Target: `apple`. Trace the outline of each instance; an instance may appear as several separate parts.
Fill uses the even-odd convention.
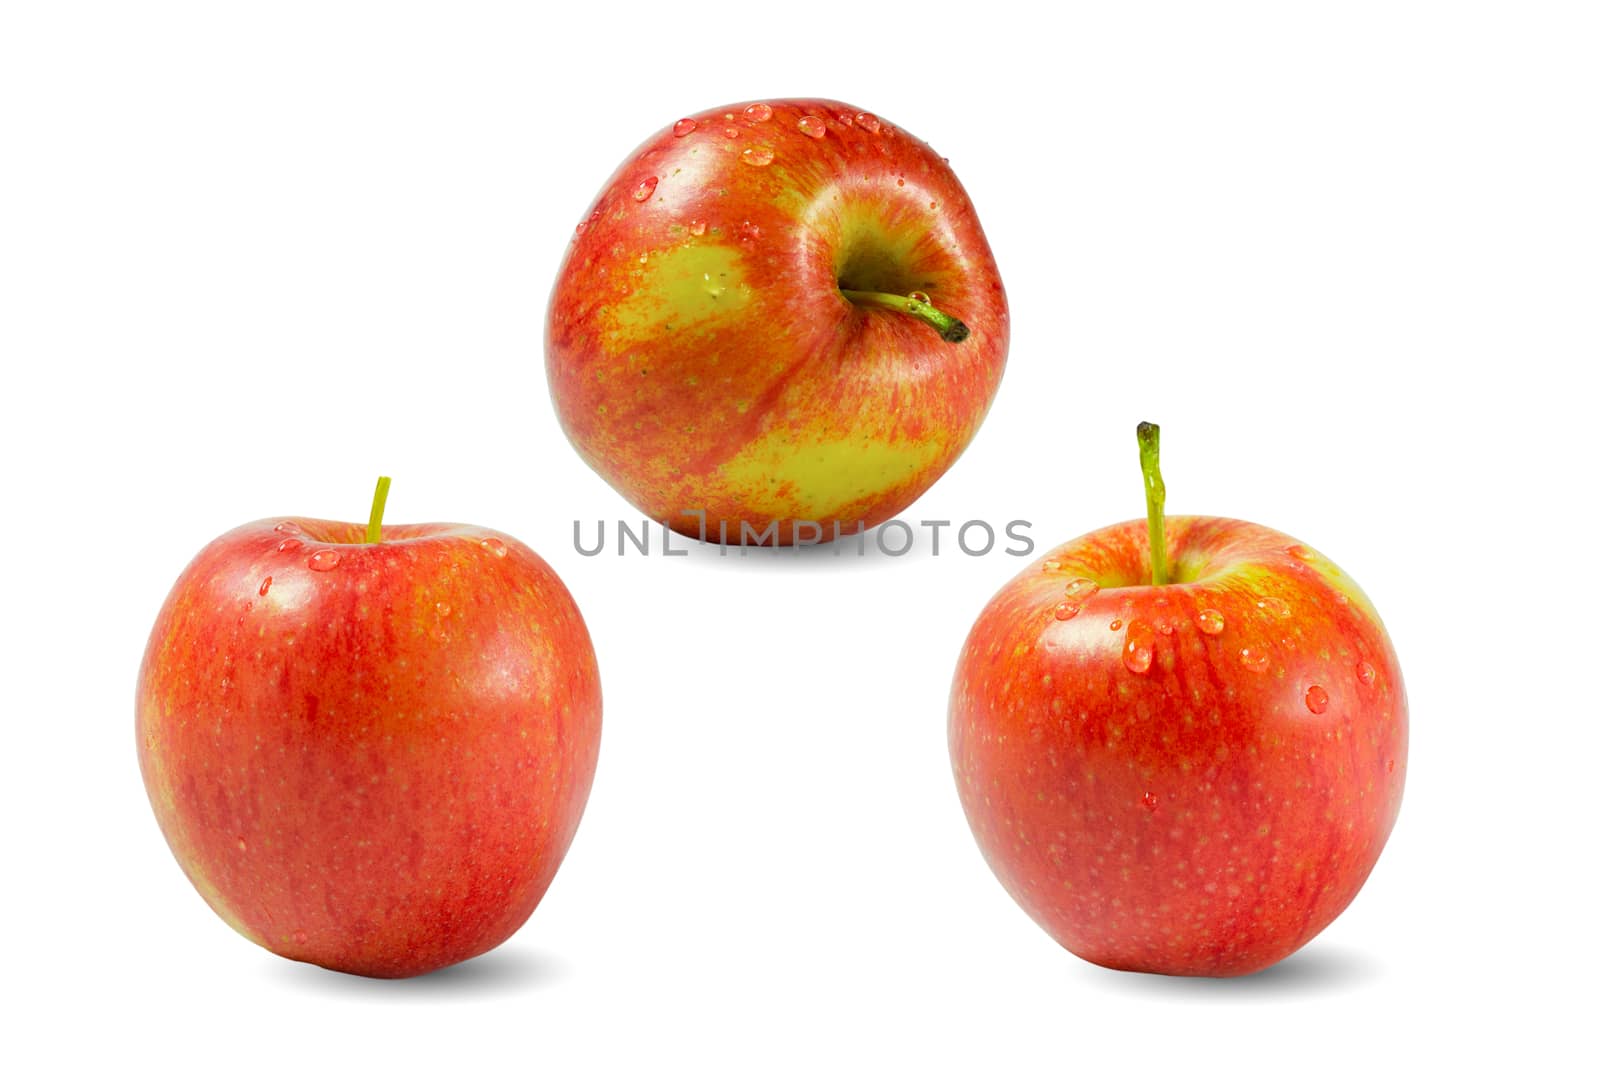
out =
[[[540,901],[574,837],[595,770],[602,719],[596,656],[578,608],[558,577],[532,550],[505,534],[467,524],[381,525],[387,479],[382,479],[369,525],[304,519],[267,519],[239,527],[205,546],[178,579],[154,624],[137,681],[137,738],[141,770],[159,825],[180,865],[207,903],[241,934],[279,955],[358,975],[400,977],[421,974],[483,953],[515,933]]]
[[[976,432],[1000,384],[1010,325],[1002,282],[973,206],[946,161],[928,145],[885,120],[835,100],[796,99],[737,104],[684,117],[649,139],[617,169],[577,228],[549,302],[546,371],[561,425],[581,456],[634,506],[682,534],[725,543],[813,543],[874,526],[906,508],[952,465]]]
[[[1070,952],[1105,967],[1178,975],[1236,976],[1266,968],[1303,946],[1346,908],[1373,869],[1398,815],[1406,767],[1407,710],[1399,663],[1374,607],[1347,574],[1299,540],[1249,522],[1213,517],[1165,517],[1156,426],[1140,425],[1148,519],[1107,527],[1058,547],[1003,587],[982,611],[960,655],[949,708],[949,741],[959,797],[982,852],[1004,886],[1029,915]]]

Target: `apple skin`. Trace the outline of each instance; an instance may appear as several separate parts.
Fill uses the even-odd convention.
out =
[[[542,898],[576,831],[596,768],[602,702],[594,650],[578,609],[558,577],[535,553],[509,536],[479,527],[454,525],[385,526],[380,543],[363,544],[364,526],[297,518],[264,520],[236,528],[205,547],[177,580],[153,627],[137,683],[137,738],[141,771],[159,824],[182,869],[212,908],[242,934],[279,955],[358,975],[403,978],[444,967],[489,950],[518,930]]]
[[[823,540],[882,522],[911,504],[953,464],[977,430],[999,386],[1008,344],[1009,314],[999,273],[971,203],[946,161],[918,138],[852,106],[829,100],[775,100],[713,108],[652,136],[618,168],[579,227],[559,272],[547,315],[546,371],[561,425],[583,459],[641,511],[690,537],[738,542],[744,522],[757,533],[778,522],[778,543]],[[945,341],[934,328],[896,311],[855,305],[840,288],[907,294],[919,291],[971,330],[962,342]]]
[[[959,796],[982,852],[1011,896],[1059,943],[1088,961],[1112,968],[1178,975],[1235,976],[1266,968],[1306,944],[1348,906],[1376,863],[1398,814],[1406,766],[1407,708],[1399,666],[1378,616],[1358,586],[1329,561],[1286,535],[1236,519],[1167,517],[1171,583],[1151,587],[1145,522],[1108,527],[1056,548],[1001,589],[980,615],[961,653],[949,710],[949,739]],[[1099,584],[1099,591],[1081,595],[1083,578]]]

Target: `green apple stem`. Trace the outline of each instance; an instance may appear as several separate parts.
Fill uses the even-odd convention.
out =
[[[969,328],[959,320],[937,309],[919,294],[908,296],[866,291],[843,289],[841,294],[851,302],[859,306],[876,306],[906,314],[926,323],[935,329],[943,340],[959,344],[971,334]]]
[[[1144,475],[1151,568],[1151,585],[1162,585],[1168,582],[1168,566],[1164,527],[1165,488],[1159,467],[1160,429],[1158,425],[1142,421],[1137,428],[1141,468]]]
[[[380,476],[377,481],[365,539],[365,543],[374,544],[381,542],[382,536],[382,519],[391,482],[389,476]]]

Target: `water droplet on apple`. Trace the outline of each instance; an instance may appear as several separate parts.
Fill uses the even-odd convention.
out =
[[[865,129],[869,132],[875,134],[879,132],[881,128],[881,124],[877,117],[870,113],[866,112],[858,112],[855,117],[856,124],[861,128]]]
[[[1225,618],[1220,612],[1213,609],[1207,609],[1199,612],[1197,619],[1197,626],[1204,634],[1215,635],[1220,634],[1225,628]]]
[[[331,571],[339,565],[340,555],[338,551],[331,549],[324,549],[314,553],[309,557],[308,566],[311,570],[321,572]]]
[[[1301,544],[1295,544],[1288,547],[1286,551],[1291,556],[1298,560],[1307,561],[1314,559],[1315,555],[1314,551]]]
[[[927,294],[921,291],[913,291],[908,294],[909,299],[924,304],[931,304],[931,299]]]
[[[452,609],[448,603],[442,602],[436,602],[436,611],[442,616],[448,617],[451,613]]]
[[[722,134],[729,139],[733,139],[739,137],[739,131],[737,127],[727,126],[722,129]]]
[[[897,187],[904,187],[905,181],[903,177],[901,178],[897,178]]]
[[[1396,764],[1394,759],[1387,760],[1386,769],[1387,773],[1392,774],[1394,773]]]
[[[1125,667],[1130,671],[1137,674],[1145,674],[1150,668],[1153,656],[1153,637],[1147,626],[1136,622],[1128,628],[1128,633],[1123,647],[1122,658]]]
[[[1110,630],[1115,631],[1121,630],[1123,626],[1123,620],[1119,619],[1113,619],[1109,626]]]
[[[1323,687],[1313,684],[1306,691],[1304,699],[1308,710],[1314,714],[1321,714],[1326,711],[1330,700],[1329,695]]]
[[[682,118],[675,123],[672,130],[675,137],[683,137],[693,132],[697,128],[697,124],[695,120],[691,118]]]
[[[247,851],[247,844],[244,837],[241,836],[236,839],[236,846],[238,850],[242,852]]]
[[[1098,592],[1099,588],[1096,582],[1090,579],[1079,577],[1069,582],[1065,588],[1065,595],[1069,598],[1079,600],[1086,599]]]
[[[741,157],[742,162],[752,166],[761,167],[767,166],[773,161],[774,153],[769,147],[752,147],[744,150]]]
[[[825,120],[812,115],[804,115],[799,120],[798,127],[802,133],[815,139],[819,139],[825,136],[826,132]]]
[[[276,545],[276,551],[281,552],[292,550],[301,547],[302,543],[298,538],[285,538]]]
[[[1159,799],[1155,793],[1146,791],[1140,800],[1144,807],[1153,812],[1158,807]]]
[[[307,933],[302,930],[296,930],[292,936],[296,944],[301,945],[305,945],[309,939]]]
[[[1376,677],[1376,669],[1371,663],[1364,660],[1357,665],[1357,678],[1363,685],[1370,686],[1374,684]]]
[[[659,180],[657,176],[650,176],[641,181],[634,191],[633,198],[641,203],[649,200],[656,190]]]
[[[1244,668],[1254,673],[1261,673],[1267,670],[1270,665],[1269,659],[1264,651],[1248,646],[1241,649],[1239,655],[1239,661]]]
[[[741,239],[751,241],[760,239],[762,231],[758,225],[747,220],[741,224],[740,229]]]
[[[1056,560],[1046,560],[1041,563],[1041,570],[1045,572],[1052,572],[1059,571],[1061,567],[1061,563]]]
[[[1269,596],[1257,600],[1257,607],[1268,614],[1280,619],[1286,619],[1290,617],[1291,613],[1290,609],[1284,601],[1278,598]]]
[[[492,552],[498,557],[503,558],[508,554],[508,550],[503,541],[498,538],[492,537],[483,539],[480,543],[482,547]]]
[[[296,524],[292,522],[285,521],[275,525],[274,530],[279,533],[286,534],[297,534],[302,532]]]
[[[773,113],[771,107],[764,103],[755,103],[745,108],[744,113],[751,122],[764,122],[770,119]]]
[[[1055,618],[1060,621],[1066,621],[1076,616],[1080,610],[1080,605],[1072,601],[1068,600],[1057,604],[1054,609],[1053,613]]]
[[[258,596],[265,597],[268,593],[272,584],[272,576],[266,576],[258,588]]]
[[[1163,635],[1171,635],[1175,630],[1175,625],[1168,616],[1162,616],[1157,618],[1155,625],[1157,632]]]
[[[692,220],[689,226],[690,234],[697,237],[705,234],[706,230],[706,225],[704,221],[698,220]]]
[[[836,113],[835,119],[842,125],[848,127],[853,126],[853,120],[849,114],[845,112]]]

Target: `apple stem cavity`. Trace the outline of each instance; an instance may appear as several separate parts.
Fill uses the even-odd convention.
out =
[[[939,310],[919,294],[908,296],[841,288],[842,295],[854,305],[880,307],[909,315],[933,327],[944,341],[958,343],[970,336],[970,330],[963,322]]]
[[[372,544],[380,543],[382,539],[382,520],[391,481],[389,476],[380,476],[377,481],[368,525],[365,536],[365,543]]]
[[[1151,568],[1151,584],[1159,586],[1168,583],[1168,566],[1164,527],[1165,488],[1159,466],[1160,440],[1160,429],[1158,425],[1142,421],[1137,428],[1141,468],[1143,473],[1147,508],[1148,534]]]

